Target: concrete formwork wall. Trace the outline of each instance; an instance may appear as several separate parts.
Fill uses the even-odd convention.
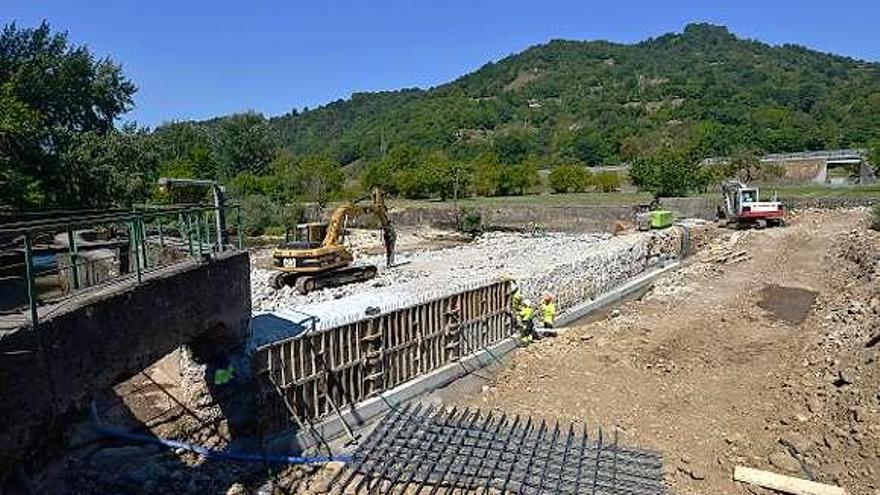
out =
[[[501,281],[368,318],[260,347],[254,358],[254,376],[257,381],[257,399],[262,432],[268,436],[280,434],[291,428],[291,409],[300,420],[312,420],[326,416],[338,408],[351,406],[496,343],[510,335],[512,328],[510,308],[510,281]]]

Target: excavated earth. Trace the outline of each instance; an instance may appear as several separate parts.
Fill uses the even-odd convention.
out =
[[[771,493],[731,481],[733,466],[740,464],[844,486],[854,495],[876,495],[880,487],[880,373],[876,360],[880,351],[880,283],[876,277],[880,235],[868,229],[868,212],[862,210],[806,211],[795,216],[788,227],[758,231],[720,231],[680,269],[663,276],[643,298],[624,303],[604,317],[572,325],[567,332],[515,352],[495,376],[483,370],[472,379],[486,382],[463,392],[444,395],[444,402],[573,421],[618,431],[621,443],[662,451],[672,494]],[[71,432],[72,440],[89,445],[67,456],[59,468],[69,493],[211,493],[271,495],[319,493],[330,472],[314,468],[291,468],[268,472],[260,467],[205,460],[191,454],[96,441],[88,431]],[[117,418],[111,406],[100,404],[105,421],[125,426],[123,414],[133,414],[155,434],[227,449],[231,430],[224,411],[199,420],[156,387],[160,383],[174,394],[182,393],[156,368],[116,392],[126,406]],[[430,259],[453,259],[465,266],[479,262],[462,257],[483,250],[447,249],[439,253],[423,252],[430,240],[415,247],[411,267]],[[627,241],[598,238],[576,241],[594,248]],[[499,249],[511,239],[496,235],[490,249]],[[522,245],[540,254],[540,242],[526,240]],[[255,450],[255,445],[231,445],[244,450]],[[266,305],[275,295],[266,293]]]
[[[852,494],[880,494],[880,326],[880,283],[876,277],[880,235],[868,229],[867,210],[800,212],[786,228],[724,233],[680,271],[665,276],[640,300],[627,302],[598,321],[577,324],[558,337],[544,340],[514,354],[509,365],[479,391],[451,402],[537,416],[579,420],[619,432],[622,442],[661,451],[665,458],[668,482],[674,494],[771,493],[732,481],[733,466],[743,465],[842,486]]]

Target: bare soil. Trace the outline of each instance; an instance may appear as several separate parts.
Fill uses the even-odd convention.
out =
[[[844,486],[853,494],[880,494],[880,415],[880,374],[875,361],[880,345],[870,345],[880,309],[875,279],[878,239],[866,226],[864,210],[810,212],[796,216],[788,227],[725,234],[682,269],[664,278],[642,300],[627,302],[603,320],[579,325],[553,339],[546,339],[515,354],[510,365],[479,393],[452,398],[451,402],[570,421],[579,420],[621,433],[621,442],[661,451],[664,455],[669,486],[677,494],[765,493],[732,481],[733,467],[740,464]]]

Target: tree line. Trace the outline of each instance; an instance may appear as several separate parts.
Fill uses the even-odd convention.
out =
[[[593,166],[628,162],[632,183],[658,195],[681,195],[704,190],[725,174],[757,175],[757,158],[761,153],[845,146],[869,146],[873,164],[880,164],[880,73],[877,65],[790,46],[776,47],[738,39],[720,26],[690,25],[683,34],[667,35],[634,45],[557,41],[534,47],[437,88],[354,94],[349,100],[269,119],[252,111],[199,122],[173,122],[151,129],[117,122],[132,108],[136,86],[110,58],[100,58],[44,23],[34,29],[7,24],[0,35],[0,206],[19,208],[128,206],[161,199],[155,188],[157,177],[210,178],[227,185],[232,195],[246,205],[254,232],[293,221],[302,202],[325,204],[332,200],[357,197],[375,186],[404,198],[448,200],[467,197],[521,195],[547,187],[554,192],[615,191],[622,178],[612,172],[594,172]],[[725,167],[704,168],[698,164],[707,156],[732,156]]]

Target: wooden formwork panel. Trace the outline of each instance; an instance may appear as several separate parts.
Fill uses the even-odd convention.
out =
[[[499,281],[491,284],[405,307],[386,313],[330,328],[312,331],[296,337],[272,343],[257,349],[254,361],[254,372],[263,433],[270,436],[296,427],[300,423],[322,418],[338,409],[355,404],[501,341],[512,333],[512,320],[509,281]]]

